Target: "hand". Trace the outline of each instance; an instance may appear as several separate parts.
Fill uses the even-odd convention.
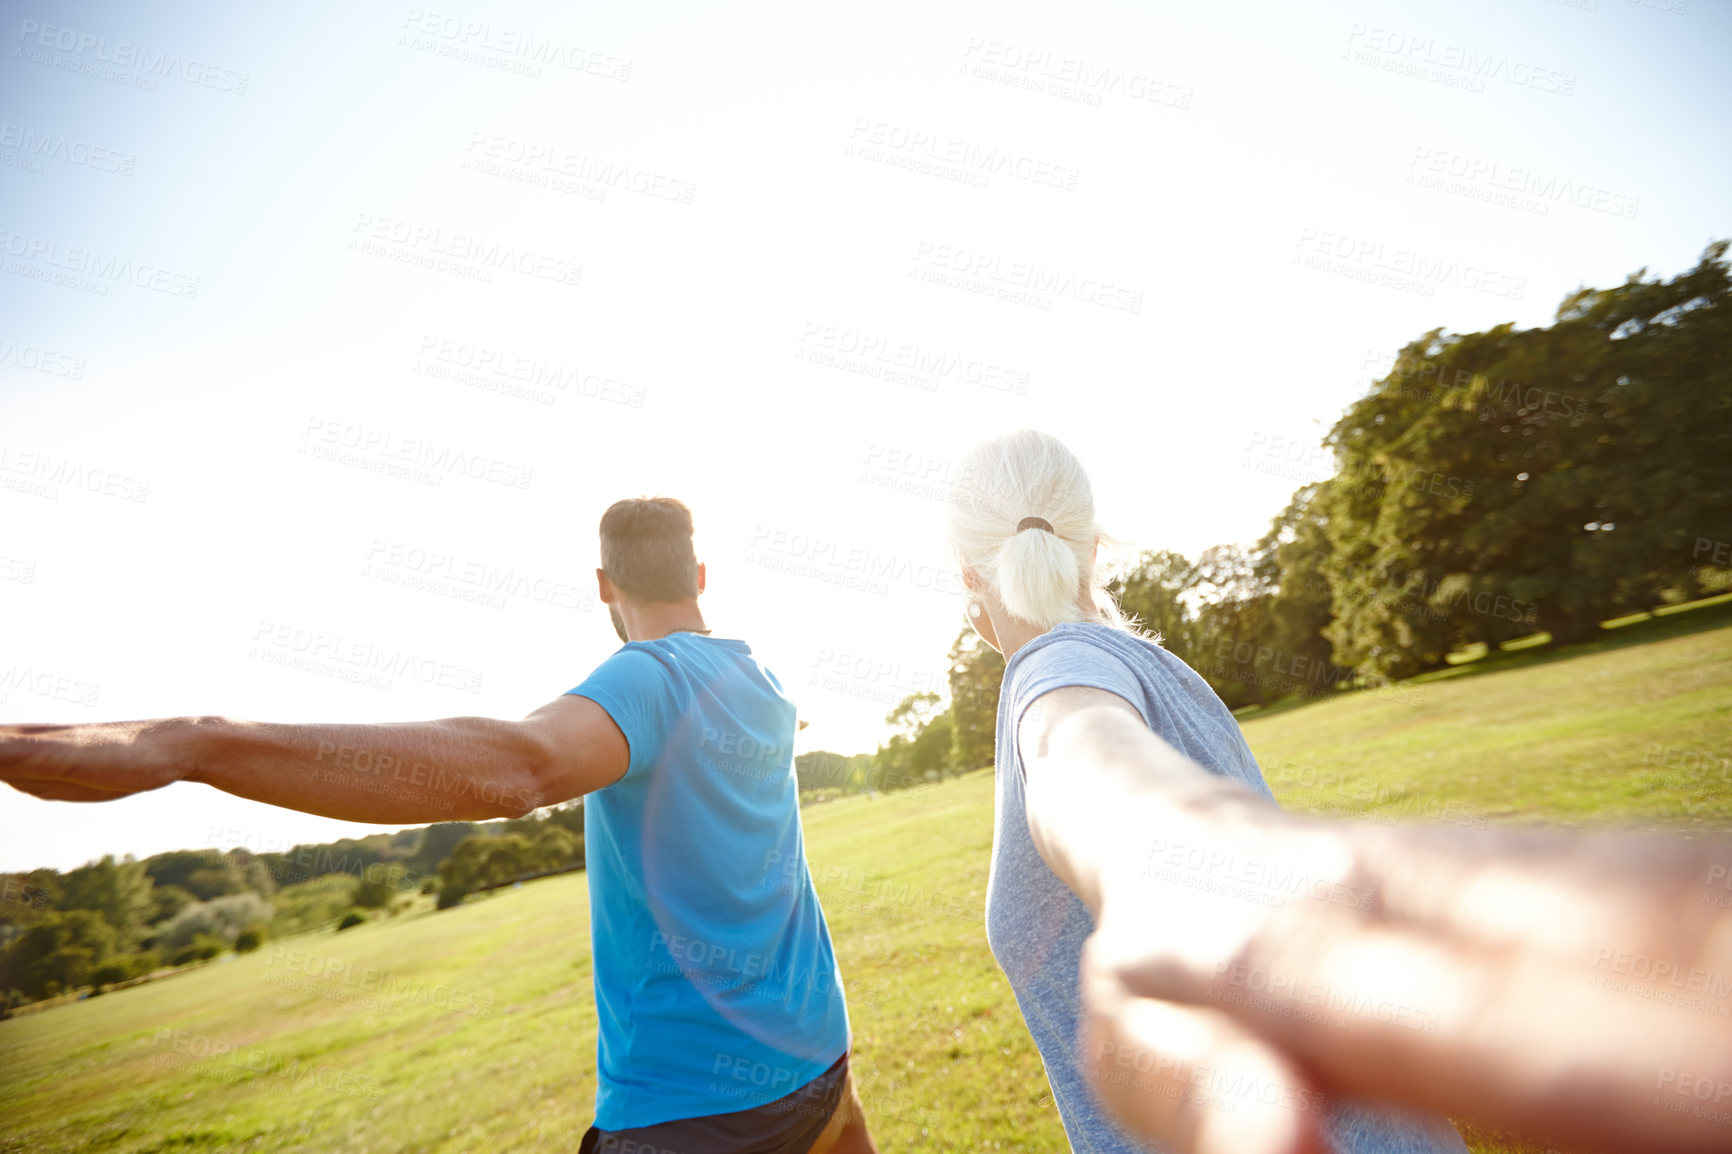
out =
[[[189,719],[160,720],[69,725],[22,724],[0,726],[0,779],[17,789],[43,799],[69,801],[104,801],[156,789],[185,778],[196,768],[179,736],[196,723]]]
[[[1337,1096],[1386,1099],[1591,1148],[1685,1151],[1725,1150],[1732,1133],[1732,909],[1732,840],[1533,830],[1493,830],[1312,821],[1206,799],[1172,806],[1152,830],[1145,869],[1118,869],[1103,883],[1096,931],[1084,953],[1084,1058],[1102,1100],[1128,1127],[1183,1151],[1305,1152],[1322,1150],[1322,1108]]]

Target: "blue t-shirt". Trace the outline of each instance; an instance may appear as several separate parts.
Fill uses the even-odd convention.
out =
[[[995,829],[986,905],[988,943],[1006,975],[1044,1063],[1057,1108],[1072,1149],[1085,1154],[1134,1154],[1157,1149],[1131,1138],[1112,1121],[1091,1090],[1077,1052],[1081,1019],[1080,966],[1082,946],[1095,927],[1087,906],[1049,869],[1032,840],[1025,807],[1025,774],[1015,736],[1024,711],[1042,694],[1065,687],[1089,687],[1113,693],[1133,706],[1148,727],[1205,770],[1229,778],[1274,805],[1271,794],[1234,718],[1208,684],[1180,659],[1153,642],[1115,628],[1092,623],[1059,625],[1018,649],[1005,669],[997,719]],[[1349,1098],[1308,1098],[1303,1107],[1318,1109],[1335,1154],[1465,1154],[1466,1146],[1445,1118]],[[1245,1087],[1210,1085],[1203,1089],[1228,1101]]]
[[[619,726],[630,747],[629,767],[622,779],[588,796],[584,808],[595,995],[599,1019],[596,1127],[607,1131],[753,1108],[781,1098],[821,1075],[848,1050],[849,1029],[841,982],[826,922],[806,865],[793,760],[796,708],[744,642],[680,632],[658,640],[627,643],[571,692],[597,702]]]

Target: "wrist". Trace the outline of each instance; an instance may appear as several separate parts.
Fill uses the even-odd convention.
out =
[[[213,715],[169,718],[154,736],[161,742],[169,770],[176,780],[209,784],[208,771],[212,758],[212,751],[225,737],[232,726],[228,719]]]

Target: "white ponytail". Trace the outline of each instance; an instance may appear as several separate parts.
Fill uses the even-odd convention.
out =
[[[1102,536],[1095,522],[1091,487],[1081,464],[1061,442],[1045,432],[1023,429],[974,446],[963,458],[961,475],[953,486],[946,511],[949,542],[958,562],[986,582],[1011,614],[1044,630],[1063,622],[1097,622],[1125,627],[1095,563],[1095,546]],[[1040,523],[1019,529],[1031,517]]]
[[[1000,548],[993,567],[997,577],[996,590],[1003,605],[1017,617],[1035,624],[1048,625],[1074,618],[1081,580],[1081,568],[1074,552],[1052,532],[1036,527],[1013,532]]]

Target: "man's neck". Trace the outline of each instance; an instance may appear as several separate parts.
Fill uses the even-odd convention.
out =
[[[674,632],[690,632],[705,633],[709,631],[695,599],[681,602],[660,602],[620,605],[620,614],[625,623],[628,635],[635,641],[645,641],[663,638]]]

